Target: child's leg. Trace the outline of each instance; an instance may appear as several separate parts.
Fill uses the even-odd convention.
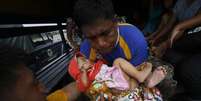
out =
[[[121,68],[117,67],[118,68],[121,70],[123,76],[129,84],[129,89],[131,85],[130,84],[130,79],[131,79],[124,71],[123,72]]]
[[[123,71],[130,76],[135,79],[139,82],[144,82],[144,81],[150,73],[152,68],[152,64],[151,63],[147,63],[144,65],[146,65],[144,69],[140,71],[137,70],[136,67],[135,67],[127,61],[121,58],[119,58],[115,60],[113,64],[113,66],[115,66],[121,68],[122,72]]]
[[[137,81],[135,80],[137,79],[130,78],[130,76],[123,71],[122,70],[119,66],[115,67],[118,68],[121,70],[123,76],[129,84],[129,88],[132,89],[136,88],[138,85]]]
[[[161,66],[157,67],[149,77],[148,77],[146,82],[147,82],[146,86],[147,84],[147,87],[151,88],[155,86],[162,81],[165,77],[167,73],[166,72],[165,68]]]

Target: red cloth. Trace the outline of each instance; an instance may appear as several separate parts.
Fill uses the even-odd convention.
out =
[[[76,53],[75,55],[70,62],[68,70],[69,73],[76,81],[77,86],[80,91],[83,92],[87,90],[95,79],[95,77],[98,73],[99,72],[101,67],[103,63],[102,61],[98,61],[97,63],[93,64],[93,67],[87,71],[88,82],[87,86],[84,86],[83,81],[82,83],[81,77],[82,75],[80,70],[79,69],[77,61],[77,57],[85,57],[80,53]]]

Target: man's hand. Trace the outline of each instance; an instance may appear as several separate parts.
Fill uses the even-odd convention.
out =
[[[159,41],[159,38],[157,37],[155,38],[153,38],[153,39],[149,41],[152,47],[153,46],[157,46]]]
[[[147,37],[146,38],[147,41],[149,41],[153,40],[157,33],[155,32],[153,33],[152,33]]]
[[[176,26],[172,32],[172,34],[170,38],[170,45],[172,46],[174,42],[175,41],[181,37],[183,35],[184,31],[185,30],[183,30],[178,26]]]
[[[159,57],[157,58],[161,58],[164,54],[167,49],[168,47],[169,49],[169,41],[168,40],[162,43],[158,46],[156,47],[152,47],[151,50],[154,56]]]

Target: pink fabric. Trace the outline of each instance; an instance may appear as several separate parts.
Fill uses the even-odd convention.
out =
[[[127,90],[129,89],[129,85],[127,80],[125,79],[121,70],[121,69],[114,67],[108,67],[108,66],[103,64],[99,73],[97,74],[96,79],[98,81],[104,81],[106,85],[110,88],[113,88],[119,90]]]

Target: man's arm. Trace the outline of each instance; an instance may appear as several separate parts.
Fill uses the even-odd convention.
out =
[[[157,43],[160,38],[167,34],[171,32],[171,30],[174,26],[176,22],[176,16],[177,15],[173,14],[169,22],[165,28],[164,26],[164,30],[163,28],[162,30],[159,34],[158,32],[158,36],[157,34],[156,36],[153,40],[153,44],[152,42],[153,45]]]
[[[151,35],[147,37],[147,40],[151,40],[157,35],[159,34],[157,33],[160,33],[164,27],[165,25],[164,18],[162,16],[162,20],[161,20],[159,25],[156,31],[151,34]]]
[[[62,88],[62,91],[66,92],[65,93],[68,97],[67,96],[68,100],[66,101],[75,101],[80,94],[80,93],[76,86],[76,82],[73,82],[69,84]]]
[[[172,16],[173,16],[173,13],[171,12],[165,12],[167,13],[163,14],[159,25],[155,32],[154,32],[149,36],[146,38],[151,41],[152,39],[153,41],[153,37],[154,39],[156,35],[157,36],[162,30],[163,32],[163,30],[169,22],[170,21]]]
[[[199,14],[196,16],[195,16],[188,20],[182,22],[176,25],[176,26],[172,32],[171,39],[170,37],[171,45],[172,45],[174,41],[175,41],[183,35],[184,31],[190,28],[192,28],[201,24],[201,13]]]
[[[176,25],[177,28],[181,30],[184,30],[195,27],[201,24],[201,13],[199,14],[196,16],[195,16],[188,20],[182,22]]]
[[[80,94],[79,90],[77,89],[76,82],[71,82],[73,83],[70,83],[61,89],[54,92],[47,96],[47,101],[75,101],[78,97]]]

